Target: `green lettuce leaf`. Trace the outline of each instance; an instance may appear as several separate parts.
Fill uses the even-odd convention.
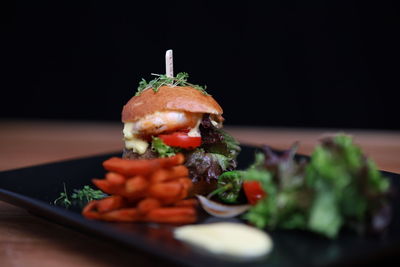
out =
[[[157,137],[154,137],[152,138],[151,149],[154,151],[161,157],[170,157],[175,155],[177,151],[176,149],[172,147],[165,144],[161,139]]]

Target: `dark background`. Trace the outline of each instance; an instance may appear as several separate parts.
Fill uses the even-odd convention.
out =
[[[164,73],[164,52],[173,48],[175,73],[182,71],[190,73],[190,82],[208,86],[208,91],[222,104],[227,124],[280,126],[400,129],[397,92],[399,88],[399,29],[398,11],[392,2],[382,1],[369,2],[315,0],[311,1],[229,1],[223,3],[219,1],[122,1],[25,1],[1,3],[1,93],[0,118],[28,118],[98,120],[119,121],[122,106],[134,93],[140,78],[151,78],[150,73]]]

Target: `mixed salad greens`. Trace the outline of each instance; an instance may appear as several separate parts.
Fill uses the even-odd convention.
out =
[[[264,195],[242,216],[257,227],[271,229],[297,229],[308,230],[325,236],[329,238],[335,238],[344,225],[361,233],[372,230],[378,232],[384,230],[390,220],[390,207],[387,200],[390,185],[388,180],[383,177],[372,160],[366,157],[358,146],[354,144],[351,136],[340,134],[322,140],[321,144],[316,147],[309,160],[302,159],[296,160],[295,156],[298,144],[293,145],[290,149],[280,154],[274,153],[269,147],[265,146],[255,156],[255,161],[248,169],[241,171],[231,171],[220,176],[221,181],[226,181],[229,175],[231,187],[224,182],[219,183],[218,194],[221,201],[229,203],[237,199],[241,182],[249,201],[254,191],[246,193],[246,183],[257,181]],[[233,192],[232,188],[237,188]]]

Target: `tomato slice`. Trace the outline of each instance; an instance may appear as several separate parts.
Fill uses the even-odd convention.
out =
[[[197,147],[201,145],[201,137],[194,137],[188,136],[188,134],[184,132],[173,132],[175,133],[167,134],[162,134],[158,136],[161,140],[162,139],[165,144],[169,146],[185,148],[193,148]]]
[[[266,194],[262,188],[260,183],[257,181],[245,181],[243,184],[243,188],[248,201],[251,205],[255,205],[259,200],[266,196]]]

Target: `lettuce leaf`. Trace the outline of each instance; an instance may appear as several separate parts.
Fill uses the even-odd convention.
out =
[[[202,138],[202,147],[206,151],[212,153],[220,154],[232,159],[235,159],[241,150],[239,142],[226,132],[221,129],[216,128],[212,123],[208,115],[205,115],[200,125],[200,130]]]
[[[170,157],[175,155],[178,151],[178,150],[172,147],[165,144],[161,139],[157,137],[153,137],[152,140],[151,146],[151,150],[155,152],[160,156],[158,157]]]
[[[386,228],[390,221],[391,210],[387,200],[390,185],[388,180],[383,177],[372,160],[364,156],[360,147],[354,144],[351,136],[340,134],[333,137],[323,139],[321,145],[317,146],[312,154],[309,162],[296,161],[294,155],[296,151],[297,144],[287,151],[280,154],[275,153],[268,147],[263,147],[263,153],[257,154],[255,162],[251,167],[243,172],[243,179],[260,181],[267,196],[256,204],[244,217],[259,227],[291,229],[304,229],[318,233],[330,238],[335,238],[343,226],[347,226],[361,233],[367,230],[381,231]]]
[[[204,180],[208,182],[212,180],[217,180],[219,175],[223,172],[232,170],[236,168],[236,160],[232,159],[221,154],[214,153],[210,153],[201,148],[198,148],[193,151],[187,154],[186,162],[185,164],[188,168],[190,173],[190,177],[192,177],[193,181],[197,181]]]
[[[209,182],[213,180],[217,180],[219,175],[226,171],[230,171],[235,169],[237,165],[236,158],[241,149],[239,143],[234,138],[224,131],[215,127],[211,122],[209,115],[204,115],[199,128],[202,136],[202,146],[186,154],[186,161],[185,165],[189,168],[190,174],[194,182],[202,180]]]

